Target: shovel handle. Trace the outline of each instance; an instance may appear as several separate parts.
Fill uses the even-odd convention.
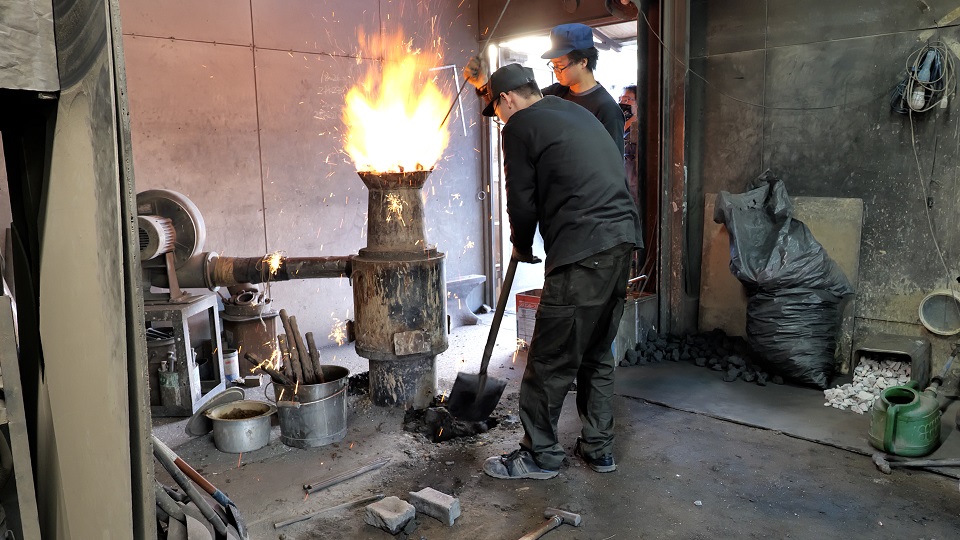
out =
[[[162,442],[156,439],[155,444],[163,454],[175,464],[180,471],[207,493],[211,495],[214,499],[225,508],[230,505],[236,505],[226,495],[207,480]]]
[[[187,477],[179,468],[175,463],[176,454],[154,435],[152,438],[154,447],[154,455],[161,464],[196,505],[205,518],[213,525],[218,534],[226,536],[227,528],[225,524],[210,506],[196,490]]]
[[[495,313],[483,354],[479,374],[482,382],[485,378],[488,366],[496,340],[504,313],[506,305],[508,301],[518,263],[517,259],[511,257],[503,282],[497,304]]]

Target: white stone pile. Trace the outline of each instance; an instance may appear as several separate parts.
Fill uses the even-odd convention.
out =
[[[871,357],[863,356],[855,369],[852,383],[847,384],[824,390],[826,401],[823,405],[845,410],[850,410],[859,414],[863,414],[871,409],[873,403],[880,395],[883,390],[892,386],[905,385],[910,379],[910,363],[893,360],[883,359],[885,357]]]

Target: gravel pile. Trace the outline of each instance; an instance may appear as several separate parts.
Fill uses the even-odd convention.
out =
[[[903,385],[909,382],[911,371],[909,362],[903,362],[886,359],[882,356],[870,356],[864,355],[854,370],[854,377],[851,383],[824,390],[825,406],[830,406],[843,410],[850,410],[859,414],[863,414],[872,408],[873,403],[887,387]]]

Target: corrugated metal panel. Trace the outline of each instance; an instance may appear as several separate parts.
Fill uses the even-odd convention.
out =
[[[0,0],[0,88],[18,90],[57,91],[60,89],[53,26],[52,5],[50,0]]]

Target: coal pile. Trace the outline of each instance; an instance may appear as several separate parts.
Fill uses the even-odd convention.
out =
[[[363,372],[349,377],[348,382],[348,395],[365,395],[369,394],[369,372]]]
[[[496,418],[491,417],[483,421],[475,422],[456,420],[439,399],[435,398],[430,407],[418,410],[412,408],[407,410],[405,414],[403,427],[405,431],[422,434],[432,442],[437,443],[463,437],[468,437],[484,433],[496,426],[499,422]]]
[[[747,342],[741,337],[729,336],[721,330],[684,335],[661,335],[651,328],[646,338],[633,349],[627,350],[619,366],[638,366],[667,361],[680,362],[691,362],[698,366],[721,372],[725,381],[732,382],[738,379],[764,386],[769,382],[776,384],[783,384],[783,378],[779,375],[767,373],[755,360],[753,352]]]

